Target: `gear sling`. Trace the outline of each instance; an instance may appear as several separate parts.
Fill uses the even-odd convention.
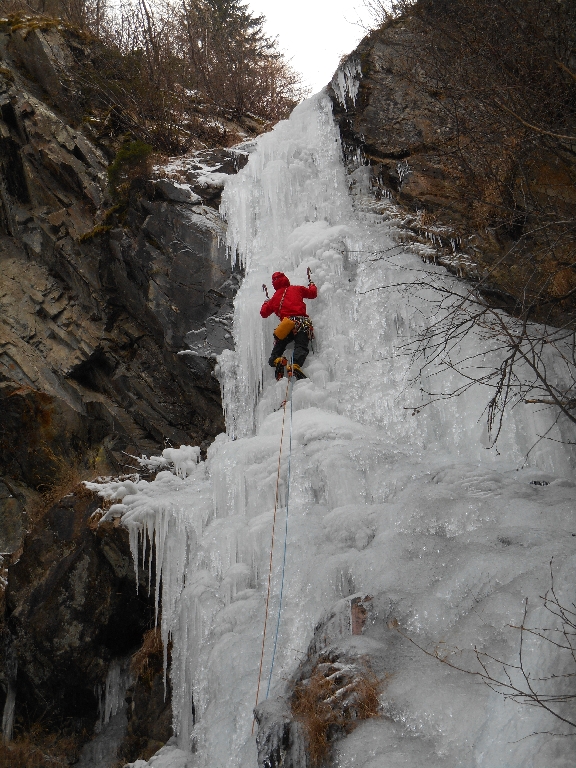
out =
[[[274,336],[279,340],[283,340],[292,332],[296,325],[295,321],[288,317],[284,317],[274,331]],[[280,314],[281,310],[288,288],[288,286],[285,290],[279,305],[278,314]]]

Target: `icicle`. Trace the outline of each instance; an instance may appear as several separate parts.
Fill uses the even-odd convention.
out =
[[[13,737],[14,720],[16,700],[16,689],[14,685],[11,681],[8,681],[6,685],[6,698],[3,711],[2,720],[2,733],[3,741],[5,744],[11,741]]]
[[[110,720],[124,705],[125,692],[131,683],[132,678],[130,670],[131,657],[124,659],[114,659],[110,664],[103,690],[99,697],[99,721],[98,730],[101,730]]]
[[[338,68],[331,82],[332,88],[343,108],[347,106],[347,98],[354,106],[358,94],[362,71],[360,61],[354,57],[350,57]]]

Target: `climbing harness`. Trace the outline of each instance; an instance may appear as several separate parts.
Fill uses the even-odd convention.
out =
[[[293,331],[295,335],[301,331],[305,331],[310,341],[314,339],[314,330],[312,322],[308,316],[290,316],[289,318],[293,323]]]
[[[258,705],[263,667],[265,646],[269,613],[269,608],[271,589],[274,545],[275,541],[275,530],[279,497],[281,464],[284,436],[287,405],[290,401],[290,420],[286,506],[286,513],[285,532],[279,607],[274,642],[272,659],[266,694],[266,699],[269,693],[275,658],[282,606],[287,546],[288,516],[288,509],[290,482],[292,438],[292,423],[293,419],[292,398],[293,376],[288,376],[285,397],[283,404],[283,415],[280,440],[273,518],[266,600],[265,607],[265,616],[257,687],[255,709]],[[252,734],[254,733],[255,717],[252,726]],[[293,355],[290,362],[293,364]]]

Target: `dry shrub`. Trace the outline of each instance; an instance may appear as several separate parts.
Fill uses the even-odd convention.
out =
[[[47,732],[40,724],[33,724],[28,732],[17,735],[16,739],[8,744],[0,743],[0,768],[56,768],[60,766],[67,766],[77,761],[81,742],[78,737],[65,736],[61,734]]]
[[[237,141],[226,129],[222,130],[208,121],[195,123],[194,114],[199,103],[207,106],[209,118],[237,119],[249,115],[273,122],[286,118],[305,94],[298,74],[294,72],[273,39],[264,33],[264,17],[253,15],[244,0],[183,0],[177,3],[140,0],[123,0],[117,3],[89,0],[0,0],[0,16],[14,12],[12,29],[25,24],[25,30],[58,26],[73,42],[71,52],[75,59],[74,91],[79,97],[76,107],[86,113],[101,130],[99,137],[112,149],[116,139],[128,135],[168,154],[179,154],[201,144],[229,146]]]
[[[131,671],[139,680],[144,682],[150,687],[155,676],[163,670],[163,646],[160,629],[158,626],[145,633],[142,646],[132,657],[131,666]]]
[[[47,759],[53,759],[44,754],[42,750],[29,742],[24,742],[20,741],[9,745],[0,744],[0,768],[42,768],[48,764]],[[54,761],[52,765],[67,765],[68,761]]]
[[[371,671],[367,670],[366,674],[357,679],[354,690],[357,698],[354,703],[354,707],[358,721],[379,716],[379,694],[382,686],[381,682]]]
[[[52,485],[39,487],[40,495],[28,505],[27,513],[30,527],[34,527],[54,505],[66,496],[73,494],[78,499],[95,497],[94,492],[88,489],[83,482],[84,478],[78,468],[73,466],[63,465]]]
[[[439,218],[437,213],[423,209],[418,212],[418,225],[425,229],[434,226],[439,223],[438,220]]]
[[[292,713],[297,720],[302,723],[307,737],[309,754],[312,765],[319,765],[327,755],[329,751],[328,733],[330,726],[336,725],[341,728],[343,721],[343,713],[333,708],[326,700],[331,694],[332,687],[330,683],[320,672],[316,671],[309,680],[298,684],[295,689],[292,702]]]
[[[295,687],[291,703],[293,716],[303,727],[306,735],[311,766],[320,766],[326,759],[330,751],[331,742],[339,736],[349,733],[363,720],[379,716],[379,694],[383,684],[372,671],[366,661],[359,664],[344,664],[336,662],[323,662],[319,659],[310,678],[299,683]]]

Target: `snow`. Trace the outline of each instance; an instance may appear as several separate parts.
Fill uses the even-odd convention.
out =
[[[422,275],[459,285],[442,267],[424,263],[415,252],[399,248],[384,215],[375,212],[360,179],[351,196],[329,101],[322,93],[298,106],[290,118],[259,139],[246,168],[226,182],[223,199],[231,255],[243,264],[246,275],[235,302],[234,352],[226,351],[217,360],[228,427],[200,462],[198,448],[169,449],[159,461],[143,458],[144,467],[161,469],[153,481],[136,477],[101,484],[101,494],[115,503],[107,514],[121,516],[140,566],[150,566],[150,546],[157,548],[156,597],[162,601],[161,627],[165,648],[171,636],[174,725],[177,743],[164,748],[143,767],[252,768],[256,765],[255,739],[251,734],[260,656],[283,411],[280,404],[291,394],[282,453],[269,620],[261,697],[265,695],[278,612],[287,496],[288,449],[291,441],[288,541],[283,602],[270,698],[286,695],[286,683],[305,654],[319,620],[354,595],[372,595],[371,613],[362,637],[346,637],[346,622],[338,624],[335,642],[365,654],[385,683],[381,696],[382,717],[365,722],[335,748],[335,764],[341,768],[380,768],[385,753],[387,767],[534,768],[571,765],[570,741],[541,733],[560,728],[543,710],[506,701],[475,679],[424,654],[408,638],[427,650],[444,649],[454,663],[472,669],[475,647],[509,663],[517,663],[518,626],[528,597],[527,627],[550,624],[539,597],[549,588],[551,559],[557,593],[571,602],[576,562],[574,456],[565,440],[574,434],[542,406],[520,405],[506,416],[497,448],[490,448],[483,412],[488,395],[479,388],[427,405],[405,347],[431,319],[429,296],[417,284]],[[295,282],[304,282],[310,266],[320,296],[307,304],[316,329],[316,344],[304,367],[309,377],[287,390],[286,380],[276,383],[267,362],[275,319],[260,319],[261,287],[280,268]],[[529,637],[524,660],[537,677],[560,673],[563,655],[554,645]],[[460,383],[454,370],[430,370],[426,387],[446,392]],[[480,360],[495,358],[488,339],[470,337],[459,353]]]
[[[124,768],[192,768],[193,765],[191,755],[183,751],[172,745],[166,745],[159,750],[158,753],[147,762],[143,760],[138,760],[132,763],[127,764]]]

